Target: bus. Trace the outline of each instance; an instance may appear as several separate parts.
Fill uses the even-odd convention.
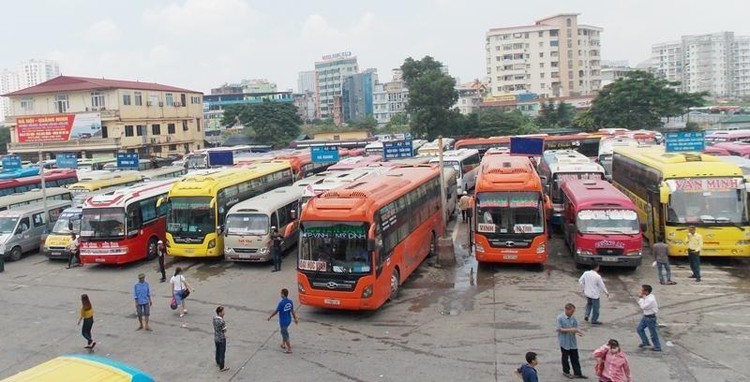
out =
[[[370,176],[352,184],[336,188],[310,200],[301,213],[297,276],[300,304],[328,308],[354,310],[376,310],[388,300],[397,297],[400,286],[430,253],[436,254],[437,239],[443,232],[443,218],[440,211],[440,193],[439,168],[432,166],[394,168],[383,174]]]
[[[306,203],[310,199],[325,192],[345,184],[349,184],[357,181],[367,176],[377,174],[382,174],[391,168],[382,166],[380,167],[368,167],[356,169],[349,171],[326,171],[304,179],[294,183],[294,186],[302,189],[302,196],[299,198],[301,209]]]
[[[2,380],[2,382],[66,382],[70,381],[91,382],[153,382],[156,380],[146,373],[126,364],[115,361],[111,358],[93,355],[71,354],[57,357]]]
[[[458,188],[458,193],[462,194],[474,188],[476,180],[480,158],[478,150],[474,149],[461,149],[457,150],[451,150],[443,152],[443,165],[447,167],[452,167],[456,172],[456,177]],[[439,158],[432,158],[429,163],[434,164],[439,164]]]
[[[266,262],[272,260],[272,228],[277,228],[279,232],[284,238],[282,245],[282,253],[296,245],[298,238],[297,214],[299,206],[299,199],[302,195],[301,187],[288,186],[278,188],[234,205],[227,214],[224,244],[225,259],[237,262]]]
[[[26,167],[18,169],[8,170],[3,169],[0,173],[0,179],[11,179],[22,178],[32,176],[39,176],[39,167],[34,167]]]
[[[157,202],[168,194],[177,179],[156,181],[129,187],[113,192],[88,198],[83,205],[80,226],[80,257],[82,263],[111,264],[121,265],[143,259],[151,260],[157,256],[157,241],[165,238],[166,224],[166,217],[169,205],[164,202],[157,207]]]
[[[32,176],[23,178],[0,180],[0,196],[6,196],[41,188],[41,176]],[[44,179],[45,183],[45,187],[61,187],[78,182],[77,174],[75,170],[51,170],[45,172]]]
[[[144,181],[163,180],[161,179],[181,178],[187,174],[187,170],[185,167],[175,166],[167,166],[154,169],[145,170],[138,172],[143,176]]]
[[[102,179],[77,182],[68,186],[69,190],[74,193],[89,193],[108,188],[115,187],[127,187],[139,183],[143,181],[143,176],[136,172],[113,172],[111,177],[102,178]]]
[[[537,137],[544,139],[544,150],[574,150],[590,158],[596,157],[599,151],[601,136],[585,133],[562,135],[535,134],[521,135],[516,137]],[[472,148],[480,151],[480,156],[484,156],[487,150],[495,148],[509,148],[511,136],[503,136],[501,137],[479,138],[466,139],[456,142],[456,148]]]
[[[223,232],[225,228],[225,217],[232,206],[240,202],[282,186],[291,185],[293,178],[292,170],[287,161],[260,163],[248,167],[212,170],[196,175],[189,175],[173,185],[169,193],[169,199],[171,206],[168,216],[166,239],[168,253],[175,257],[218,257],[224,254]]]
[[[116,163],[116,158],[112,157],[103,157],[99,158],[82,158],[78,159],[77,170],[84,172],[87,171],[104,170],[106,165],[112,163]]]
[[[417,151],[417,156],[438,156],[440,150],[438,142],[438,138],[422,145]],[[452,149],[456,139],[450,138],[443,138],[442,140],[443,152],[447,151]]]
[[[325,170],[336,162],[315,163],[312,161],[312,157],[310,151],[296,151],[291,153],[286,153],[280,154],[275,157],[276,160],[284,160],[289,161],[296,180],[302,179],[308,176]]]
[[[715,131],[706,135],[705,138],[706,145],[710,146],[722,142],[750,142],[750,129],[745,129],[741,130],[733,130],[729,131],[727,130]]]
[[[8,209],[12,209],[32,204],[43,203],[43,196],[41,188],[29,191],[18,194],[5,196],[0,197],[0,211]],[[45,190],[46,197],[48,201],[66,200],[70,200],[74,199],[69,189],[59,187],[52,187]]]
[[[704,239],[701,256],[750,256],[750,223],[748,219],[746,185],[742,170],[735,164],[725,162],[716,157],[695,153],[666,153],[661,146],[625,148],[615,148],[613,160],[613,183],[636,203],[645,237],[650,241],[665,240],[671,256],[687,256],[687,228],[693,224]]]
[[[615,146],[638,146],[639,142],[635,139],[627,136],[620,135],[618,136],[610,136],[602,137],[599,147],[598,157],[597,162],[604,167],[606,175],[611,175],[612,167],[612,158]]]
[[[578,152],[573,150],[549,150],[544,152],[537,169],[542,181],[545,186],[546,194],[550,196],[553,209],[553,213],[548,217],[552,225],[560,226],[562,223],[562,198],[561,187],[564,182],[568,180],[594,180],[605,179],[605,170],[601,165],[592,162],[589,158]]]
[[[490,138],[474,138],[462,139],[456,142],[455,147],[457,149],[474,149],[478,150],[480,157],[484,155],[487,150],[491,148],[502,147],[507,147],[509,140],[505,137],[494,137]]]
[[[736,156],[746,158],[750,158],[750,142],[720,142],[706,148],[708,149],[719,149],[724,151],[727,153],[726,155]]]
[[[497,155],[485,155],[480,166],[473,207],[476,212],[472,217],[473,244],[475,242],[475,256],[478,262],[483,263],[497,262],[502,263],[515,263],[542,264],[547,261],[549,248],[546,224],[546,214],[548,199],[544,194],[543,184],[535,169],[532,161],[527,157],[496,154]]]
[[[370,165],[379,163],[383,160],[381,156],[376,156],[372,155],[370,156],[359,156],[351,157],[343,159],[336,163],[328,167],[327,171],[346,171],[369,166]]]
[[[566,181],[562,186],[563,208],[563,226],[564,238],[578,267],[587,264],[600,263],[607,266],[619,266],[634,269],[641,265],[643,239],[635,206],[632,201],[609,182],[601,180]]]

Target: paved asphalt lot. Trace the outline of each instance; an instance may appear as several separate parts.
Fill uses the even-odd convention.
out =
[[[567,381],[561,374],[554,319],[567,301],[580,307],[576,314],[586,335],[579,342],[584,373],[593,376],[592,350],[611,338],[617,338],[629,357],[635,381],[750,381],[747,351],[750,346],[749,261],[709,261],[703,265],[704,280],[699,285],[686,277],[690,274],[686,261],[674,263],[676,286],[659,286],[649,255],[637,272],[603,269],[611,297],[602,299],[602,326],[593,328],[582,320],[584,302],[577,284],[578,272],[559,238],[554,240],[550,259],[544,270],[520,266],[484,267],[478,268],[465,249],[465,226],[459,224],[459,230],[453,232],[459,264],[454,268],[436,268],[427,263],[404,284],[400,297],[377,312],[340,312],[298,307],[300,323],[290,328],[294,354],[281,353],[277,321],[265,321],[277,302],[280,288],[288,287],[296,301],[294,254],[288,254],[281,273],[271,273],[271,265],[185,260],[167,262],[172,272],[177,264],[183,267],[190,283],[197,288],[188,300],[187,328],[181,328],[181,319],[168,307],[170,292],[168,284],[159,284],[155,261],[122,267],[91,266],[66,270],[63,262],[50,262],[38,255],[28,256],[18,262],[6,264],[6,271],[0,274],[0,303],[3,307],[0,324],[0,379],[59,355],[82,352],[85,343],[77,326],[80,293],[89,293],[95,310],[96,354],[123,361],[150,373],[159,381],[513,381],[512,370],[522,362],[525,351],[532,350],[540,353],[540,381]],[[664,353],[637,349],[638,339],[634,329],[641,317],[635,298],[643,282],[652,284],[661,307],[659,316]],[[153,332],[137,331],[131,289],[139,272],[145,272],[156,296],[152,310]],[[220,374],[213,362],[212,312],[219,303],[227,307],[228,337],[227,363],[231,370]]]

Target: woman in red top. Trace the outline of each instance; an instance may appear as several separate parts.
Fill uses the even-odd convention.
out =
[[[608,342],[593,352],[596,362],[595,370],[600,382],[632,382],[628,359],[621,349],[617,340],[611,339]]]

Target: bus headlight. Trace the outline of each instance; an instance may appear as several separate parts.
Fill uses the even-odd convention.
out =
[[[686,245],[684,244],[686,243],[681,240],[672,240],[671,243],[673,245],[680,245],[678,246]]]
[[[483,246],[479,244],[475,244],[476,253],[477,252],[485,252],[485,250]]]
[[[269,248],[264,246],[265,247],[262,247],[257,251],[261,254],[265,254],[269,252]]]
[[[302,294],[306,293],[306,291],[302,283],[298,282],[298,289],[299,293],[304,293]]]
[[[737,243],[737,245],[750,245],[750,240],[739,240]]]
[[[630,251],[625,253],[625,256],[642,256],[642,254],[641,250],[637,250],[635,251]]]
[[[371,297],[373,292],[373,288],[372,285],[369,285],[365,287],[361,295],[362,298],[367,298]]]
[[[542,254],[544,253],[546,249],[546,245],[544,244],[542,244],[537,247],[536,252],[538,254]]]
[[[5,244],[0,244],[0,254],[4,254],[5,252],[6,247]]]
[[[234,249],[235,248],[230,247],[226,247],[225,250],[225,252],[229,254],[233,254],[235,252]]]
[[[208,243],[208,249],[211,249],[216,247],[216,239],[211,239]]]
[[[578,249],[576,251],[577,255],[582,256],[592,256],[595,254],[591,251]]]

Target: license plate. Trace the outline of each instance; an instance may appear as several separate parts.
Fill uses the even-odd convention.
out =
[[[324,302],[325,304],[332,305],[340,305],[340,300],[334,299],[325,299]]]
[[[618,260],[618,258],[614,257],[602,257],[601,260],[605,262],[617,262]]]
[[[240,255],[239,253],[239,258],[246,259],[247,259],[251,258],[251,254],[241,253]]]
[[[60,256],[63,254],[60,252],[52,252],[51,251],[50,256]]]
[[[104,262],[107,261],[103,258],[96,258],[95,261],[98,262]]]
[[[516,255],[504,255],[503,258],[505,260],[515,260],[519,257]]]
[[[191,254],[195,251],[192,249],[186,249],[185,252],[187,254]]]

